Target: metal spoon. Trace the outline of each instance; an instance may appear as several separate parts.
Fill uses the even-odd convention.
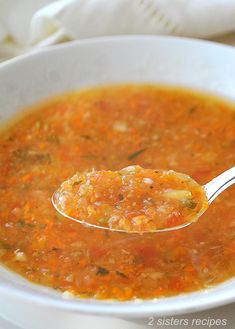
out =
[[[224,172],[203,186],[204,190],[205,190],[208,203],[210,205],[215,198],[226,189],[235,183],[235,167],[233,167],[228,170]],[[111,231],[131,233],[138,233],[136,232],[127,232],[124,230],[110,228],[89,223],[70,216],[64,213],[59,209],[57,204],[55,200],[56,200],[55,195],[57,191],[53,194],[52,199],[52,201],[53,205],[58,212],[63,216],[70,219],[80,223],[88,227],[97,228],[103,229]],[[153,232],[163,232],[177,230],[183,228],[193,223],[191,222],[187,222],[183,224],[178,226],[160,229],[159,229]],[[202,214],[204,212],[200,212],[197,217],[199,218]]]

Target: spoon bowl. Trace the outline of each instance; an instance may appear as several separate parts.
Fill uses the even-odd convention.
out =
[[[202,207],[198,212],[194,214],[193,220],[187,221],[179,225],[175,225],[170,227],[164,227],[150,230],[146,229],[141,230],[141,231],[133,229],[129,231],[125,229],[117,227],[109,227],[90,222],[76,217],[69,214],[65,212],[59,207],[58,200],[60,200],[59,190],[53,194],[52,198],[52,202],[55,208],[62,216],[80,223],[88,227],[98,228],[112,231],[134,233],[141,233],[141,234],[149,232],[155,233],[166,232],[181,229],[186,227],[198,220],[201,215],[206,211],[207,207]],[[235,167],[232,168],[224,172],[203,186],[202,187],[205,193],[206,200],[209,206],[212,202],[218,195],[235,182]],[[124,170],[130,170],[131,166],[123,169]],[[186,175],[180,174],[180,177],[187,177]],[[132,166],[132,167],[142,168],[138,166]]]
[[[126,230],[122,229],[116,229],[99,225],[92,224],[80,219],[78,219],[69,215],[68,215],[60,210],[58,207],[56,200],[56,195],[57,191],[56,190],[52,196],[52,203],[57,212],[64,217],[79,223],[87,227],[112,231],[124,233],[133,234],[153,233],[160,233],[172,231],[187,227],[188,226],[193,223],[189,222],[181,225],[176,226],[162,229],[158,229],[153,231],[151,230],[150,232],[146,231],[141,232],[137,231],[135,231],[127,232]]]

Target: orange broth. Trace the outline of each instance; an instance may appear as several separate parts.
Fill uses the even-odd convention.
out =
[[[235,117],[234,106],[218,99],[188,90],[146,85],[121,85],[89,89],[79,92],[61,96],[39,105],[0,133],[0,259],[3,264],[31,281],[80,296],[101,299],[129,300],[135,298],[148,299],[158,297],[170,296],[202,289],[219,283],[235,276],[235,190],[232,186],[216,199],[199,221],[181,230],[162,233],[129,234],[89,228],[60,216],[53,207],[50,197],[60,184],[78,171],[101,170],[119,170],[124,167],[137,164],[145,168],[158,168],[186,173],[199,183],[204,184],[223,171],[234,165],[235,143]]]

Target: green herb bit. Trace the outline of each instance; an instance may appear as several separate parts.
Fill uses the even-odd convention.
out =
[[[46,224],[41,224],[31,223],[27,223],[23,220],[25,219],[19,219],[16,224],[17,228],[24,228],[26,227],[31,228],[35,228],[37,227],[41,229],[46,227]]]
[[[96,275],[103,276],[109,274],[109,272],[106,268],[102,267],[98,267],[98,269],[96,273]]]
[[[37,153],[39,154],[35,154],[35,160],[41,162],[51,163],[52,159],[51,160],[51,155],[48,153]]]
[[[26,161],[28,158],[29,151],[26,149],[18,149],[14,151],[13,154],[19,161]]]
[[[18,228],[22,228],[25,227],[25,221],[21,219],[19,220],[18,220],[16,225]]]
[[[109,220],[109,218],[101,218],[98,220],[100,222],[98,223],[107,224]]]
[[[60,248],[54,247],[49,251],[53,252],[57,252],[61,250]]]
[[[60,144],[60,140],[59,136],[55,134],[50,134],[52,135],[48,135],[46,139],[48,142],[53,143],[58,145]]]
[[[190,209],[195,209],[195,208],[197,205],[198,204],[194,201],[190,199],[187,200],[186,198],[182,203],[183,203],[183,205]]]
[[[142,148],[144,149],[141,149],[133,153],[128,156],[128,160],[131,160],[137,157],[143,153],[143,152],[147,150],[147,148]]]
[[[34,162],[42,162],[51,163],[51,155],[48,153],[39,153],[31,150],[25,149],[18,149],[14,151],[13,154],[17,159],[18,161],[23,162],[27,161]]]
[[[124,278],[128,278],[127,277],[123,272],[117,271],[116,270],[116,274]]]

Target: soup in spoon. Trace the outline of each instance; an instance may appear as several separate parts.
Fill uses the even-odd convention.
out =
[[[76,220],[99,227],[128,232],[147,232],[176,229],[178,227],[186,226],[190,223],[196,221],[201,214],[207,209],[208,205],[206,194],[204,188],[187,175],[170,170],[169,171],[145,169],[137,165],[132,165],[117,171],[104,170],[87,172],[82,174],[77,173],[71,178],[64,182],[53,197],[53,202],[57,210],[67,217]]]

